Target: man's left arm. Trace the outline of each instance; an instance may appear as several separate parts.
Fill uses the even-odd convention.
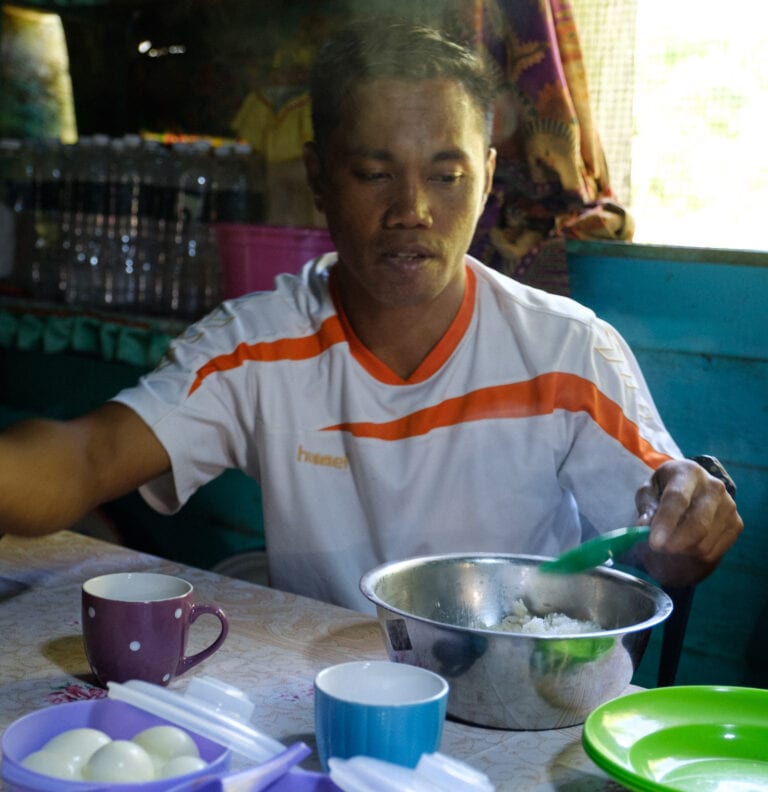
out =
[[[661,465],[637,492],[636,502],[641,524],[650,524],[651,532],[648,545],[637,549],[644,568],[661,584],[678,587],[698,583],[710,574],[737,539],[744,526],[734,499],[735,487],[723,469],[712,466],[710,458],[702,458],[700,462],[688,459],[672,460]],[[708,472],[705,466],[715,473]]]

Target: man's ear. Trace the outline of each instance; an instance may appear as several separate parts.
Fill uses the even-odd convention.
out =
[[[304,144],[303,149],[303,158],[307,182],[314,198],[314,204],[318,211],[322,212],[324,211],[322,198],[323,194],[322,183],[322,165],[320,156],[315,142],[311,141]]]
[[[485,174],[484,199],[487,199],[493,186],[493,179],[496,167],[497,157],[497,152],[494,147],[490,147],[487,154],[485,166]]]

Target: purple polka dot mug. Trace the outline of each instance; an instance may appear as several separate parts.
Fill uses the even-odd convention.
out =
[[[182,674],[214,653],[223,643],[228,633],[228,620],[222,609],[212,604],[202,604],[194,601],[192,584],[178,577],[158,573],[126,572],[102,575],[85,581],[82,587],[82,624],[85,652],[92,671],[103,686],[109,681],[121,682],[137,679],[160,685],[167,685],[171,679]],[[204,613],[218,618],[220,625],[219,635],[206,648],[190,656],[185,655],[190,626]]]

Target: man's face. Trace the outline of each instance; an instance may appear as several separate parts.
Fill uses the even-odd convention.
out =
[[[418,305],[438,299],[445,292],[461,293],[464,281],[464,259],[489,190],[495,161],[495,152],[488,148],[481,115],[462,86],[453,80],[398,81],[380,79],[360,85],[346,100],[338,128],[329,137],[322,164],[308,162],[308,169],[339,255],[338,272],[342,293],[372,307]]]

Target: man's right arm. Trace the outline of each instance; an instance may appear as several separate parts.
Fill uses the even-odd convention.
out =
[[[130,408],[114,402],[108,402],[94,411],[71,421],[29,420],[15,425],[0,434],[0,533],[39,535],[70,527],[91,510],[100,504],[126,494],[170,469],[170,461],[166,451],[147,424]]]

